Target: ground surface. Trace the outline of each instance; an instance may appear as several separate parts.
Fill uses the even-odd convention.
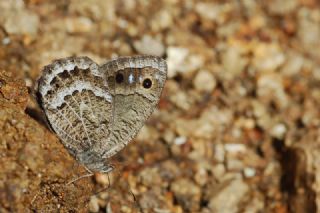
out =
[[[228,212],[319,212],[319,181],[320,109],[320,3],[316,0],[276,0],[264,1],[246,0],[240,1],[156,0],[152,1],[140,0],[62,0],[56,1],[34,0],[0,0],[0,212],[140,212]],[[86,173],[85,169],[74,161],[61,144],[58,138],[46,128],[39,109],[32,98],[32,89],[42,67],[55,59],[75,55],[85,55],[100,63],[113,57],[136,54],[152,54],[164,57],[168,62],[169,74],[159,107],[133,142],[112,160],[118,167],[110,176],[112,187],[96,195],[96,192],[108,186],[108,176],[100,174],[66,185],[72,179]]]

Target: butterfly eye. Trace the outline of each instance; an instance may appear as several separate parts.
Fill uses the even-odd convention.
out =
[[[115,81],[116,79],[116,82],[120,84],[121,83],[124,81],[124,77],[122,73],[117,73],[116,76]]]
[[[151,88],[152,84],[152,82],[149,78],[145,78],[147,79],[144,79],[143,83],[143,87],[147,89]]]

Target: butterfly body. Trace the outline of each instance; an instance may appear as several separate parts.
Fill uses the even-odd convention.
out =
[[[69,151],[77,160],[88,168],[94,171],[105,171],[109,169],[106,159],[114,155],[127,145],[139,131],[158,103],[166,79],[167,67],[166,62],[162,59],[152,56],[135,56],[133,57],[123,57],[112,60],[100,66],[87,57],[73,57],[57,60],[44,68],[43,73],[38,82],[38,96],[39,102],[45,113],[49,123],[58,136],[61,138],[62,142]]]

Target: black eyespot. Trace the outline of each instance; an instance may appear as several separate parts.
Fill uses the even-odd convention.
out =
[[[145,78],[147,79],[144,79],[143,83],[143,87],[147,89],[151,88],[152,84],[152,82],[149,78]]]
[[[122,73],[118,73],[117,72],[116,77],[115,79],[118,84],[122,83],[124,81],[124,77]]]

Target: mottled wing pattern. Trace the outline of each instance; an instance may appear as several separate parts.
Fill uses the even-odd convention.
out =
[[[105,75],[108,82],[109,90],[113,98],[112,107],[113,120],[112,122],[109,143],[105,144],[103,152],[103,157],[108,158],[116,153],[129,143],[142,127],[155,108],[159,100],[167,75],[167,66],[165,61],[159,57],[151,56],[134,56],[132,57],[122,57],[108,62],[100,67],[101,72]]]
[[[38,82],[38,98],[43,109],[52,128],[61,139],[65,147],[82,163],[94,170],[102,170],[102,156],[100,152],[103,147],[100,147],[101,144],[107,144],[110,134],[112,115],[112,97],[109,91],[105,76],[100,73],[98,65],[87,57],[72,57],[58,60],[44,68],[42,76]]]

